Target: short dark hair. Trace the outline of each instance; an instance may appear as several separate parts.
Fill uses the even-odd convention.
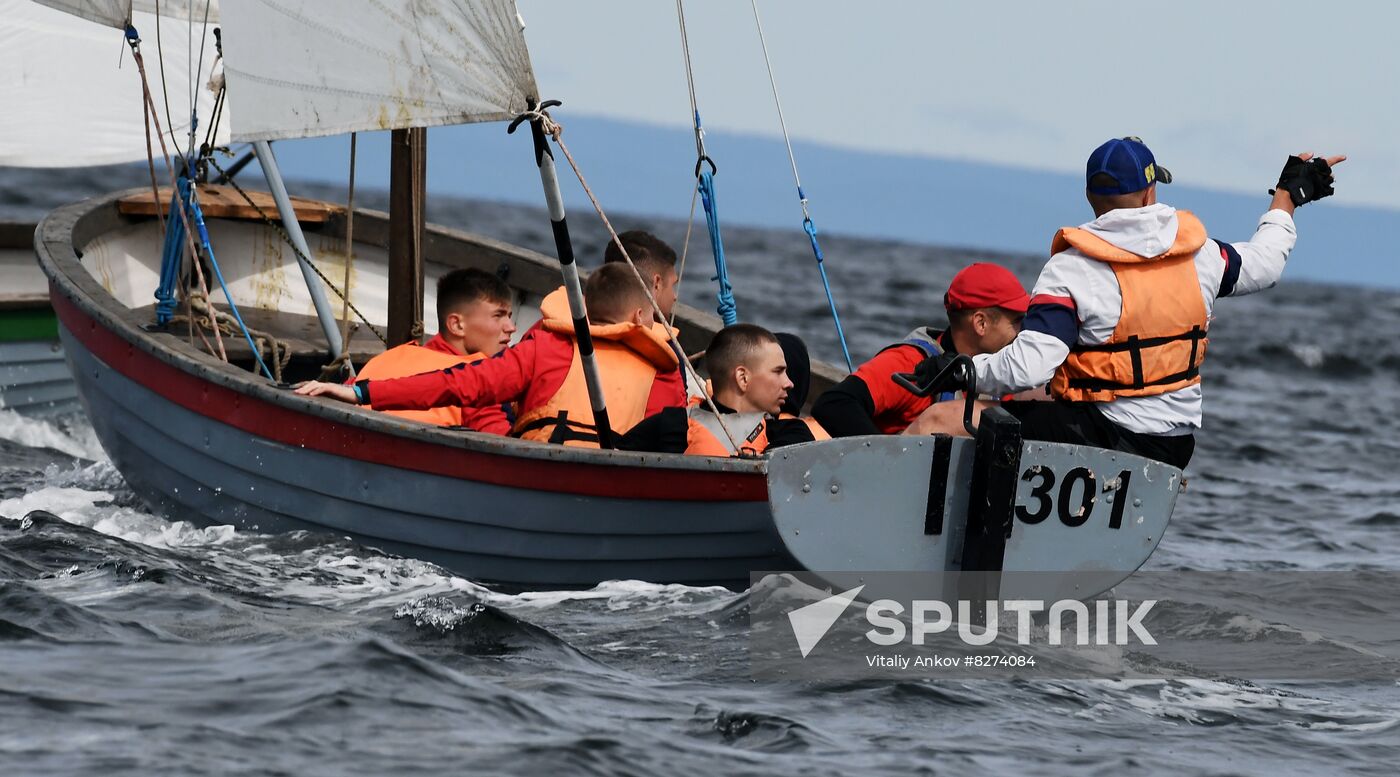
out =
[[[439,331],[445,330],[445,315],[480,300],[508,304],[512,301],[511,291],[507,284],[496,275],[477,268],[464,268],[453,270],[440,277],[437,284],[436,303]]]
[[[777,337],[770,331],[760,326],[746,323],[738,323],[723,328],[716,333],[705,352],[705,366],[715,390],[729,388],[734,369],[744,363],[759,348],[768,343],[779,344]]]
[[[950,329],[957,329],[967,326],[975,312],[982,311],[995,318],[1014,318],[1025,314],[1021,312],[995,306],[989,307],[957,309],[947,310]]]
[[[631,230],[619,234],[617,241],[610,240],[605,248],[604,263],[626,263],[623,253],[618,246],[619,241],[642,274],[664,274],[669,269],[674,269],[677,263],[677,255],[671,247],[651,233],[643,230]]]
[[[617,323],[636,309],[646,307],[648,303],[646,290],[638,281],[631,268],[623,264],[606,264],[592,271],[584,287],[585,306],[589,317],[594,323]]]

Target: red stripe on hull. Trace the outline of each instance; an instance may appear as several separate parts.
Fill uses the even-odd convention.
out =
[[[754,502],[767,500],[766,479],[758,474],[706,472],[556,461],[483,453],[390,435],[298,412],[209,382],[166,363],[119,337],[76,306],[56,288],[51,296],[54,309],[66,330],[96,357],[126,378],[186,409],[258,437],[367,462],[506,487],[589,496],[670,501]]]

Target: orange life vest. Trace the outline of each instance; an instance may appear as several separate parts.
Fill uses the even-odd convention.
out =
[[[689,412],[686,454],[725,457],[740,455],[759,455],[768,448],[766,415],[760,412],[730,413],[723,415],[723,426],[719,417],[709,410],[701,407],[691,407]],[[741,447],[737,452],[729,444],[730,436]]]
[[[566,321],[571,320],[572,316],[569,305],[566,288],[561,285],[544,297],[539,306],[541,317],[541,323],[550,318]],[[678,341],[681,333],[680,327],[672,323],[671,328]],[[664,336],[666,328],[658,326],[659,332]]]
[[[1108,402],[1117,398],[1159,395],[1200,383],[1199,369],[1206,353],[1208,320],[1195,265],[1195,257],[1206,241],[1206,232],[1200,221],[1189,212],[1178,210],[1178,232],[1172,247],[1159,256],[1143,257],[1124,250],[1082,229],[1068,228],[1058,231],[1052,244],[1052,256],[1072,247],[1088,258],[1109,264],[1115,274],[1122,296],[1121,318],[1108,341],[1101,345],[1076,345],[1051,382],[1050,389],[1056,398],[1072,401]]]
[[[630,323],[619,324],[589,325],[610,425],[615,433],[624,434],[644,418],[653,383],[659,370],[676,370],[679,361],[658,326],[645,327]],[[572,361],[564,380],[554,395],[537,406],[522,408],[511,434],[528,440],[561,443],[577,447],[598,448],[597,434],[580,352],[574,342]],[[540,324],[547,331],[565,335],[572,341],[573,325],[571,321],[547,317]]]
[[[405,377],[443,369],[463,363],[474,363],[485,358],[484,354],[478,352],[465,356],[450,354],[424,347],[414,343],[406,343],[390,349],[372,358],[362,367],[357,376],[361,380],[378,380]],[[464,421],[461,407],[451,406],[422,410],[387,410],[382,412],[406,419],[444,426],[464,426]]]
[[[813,435],[815,441],[831,440],[831,436],[819,423],[815,418],[798,416],[787,413],[780,413],[778,417],[783,420],[788,420],[795,419],[803,421],[809,428]]]

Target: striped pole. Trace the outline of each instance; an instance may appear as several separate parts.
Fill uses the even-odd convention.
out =
[[[532,100],[527,104],[532,114],[530,119],[536,162],[539,170],[573,323],[576,345],[579,351],[589,394],[600,447],[607,450],[614,447],[614,436],[609,421],[586,312],[581,285],[575,260],[553,157],[547,143],[542,116],[536,112],[536,103]],[[538,107],[539,112],[559,104],[557,101],[548,101]],[[512,133],[519,122],[518,118],[508,129]]]

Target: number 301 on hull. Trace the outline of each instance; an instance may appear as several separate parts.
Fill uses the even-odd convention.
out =
[[[1087,599],[1105,591],[1140,568],[1161,541],[1182,485],[1182,472],[1174,467],[1122,452],[1082,446],[1009,439],[999,452],[984,439],[891,436],[850,438],[775,450],[768,472],[770,502],[777,531],[791,554],[806,570],[839,572],[844,585],[852,572],[928,571],[1055,572],[1065,590],[1024,592]]]

